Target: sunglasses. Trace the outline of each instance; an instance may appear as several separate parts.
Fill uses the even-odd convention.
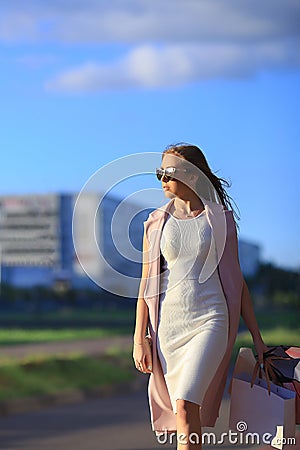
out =
[[[176,172],[181,172],[179,171],[187,172],[187,169],[180,169],[173,167],[168,167],[164,169],[160,168],[156,168],[156,176],[159,181],[160,181],[163,179],[167,182],[173,180],[175,176]]]

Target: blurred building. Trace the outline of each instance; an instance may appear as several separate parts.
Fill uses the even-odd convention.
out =
[[[104,260],[118,273],[129,275],[124,284],[115,286],[114,290],[129,295],[136,295],[134,283],[130,283],[130,277],[140,277],[141,270],[139,257],[142,244],[143,223],[149,211],[128,202],[121,209],[122,218],[126,220],[126,213],[131,220],[127,239],[125,221],[113,220],[114,213],[120,205],[121,200],[110,196],[104,196],[100,204],[101,194],[89,193],[81,197],[79,202],[76,194],[17,195],[0,197],[0,250],[1,282],[18,287],[29,287],[39,285],[53,287],[56,283],[74,287],[95,287],[107,274]],[[127,247],[122,253],[115,247],[119,241],[126,242]],[[131,246],[135,249],[137,261],[128,258]],[[73,221],[73,212],[77,200],[76,214]],[[76,238],[76,252],[74,246],[73,233]],[[112,234],[112,221],[115,225]]]
[[[52,273],[61,266],[62,248],[58,231],[60,228],[60,206],[59,197],[54,195],[45,195],[41,196],[8,196],[0,198],[0,241],[1,263],[1,281],[10,284],[20,286],[29,286],[36,284],[46,285],[52,283]]]
[[[239,258],[241,269],[244,275],[250,277],[255,275],[258,269],[259,265],[261,261],[261,249],[259,245],[240,239],[239,238],[238,244]]]

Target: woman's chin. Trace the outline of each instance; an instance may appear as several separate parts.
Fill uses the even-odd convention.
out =
[[[165,197],[170,198],[175,198],[173,197],[177,196],[168,190],[164,190],[164,193]]]

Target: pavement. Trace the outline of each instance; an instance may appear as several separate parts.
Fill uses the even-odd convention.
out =
[[[144,450],[164,450],[175,449],[175,438],[157,440],[151,429],[146,389],[148,375],[140,375],[141,382],[140,389],[130,392],[116,393],[106,397],[90,399],[69,404],[51,406],[40,410],[0,417],[0,450],[7,450]],[[247,445],[233,444],[226,438],[220,443],[222,433],[228,432],[229,398],[225,397],[222,402],[219,417],[214,428],[204,427],[201,432],[214,433],[216,443],[204,441],[203,449],[236,450],[244,449],[251,450],[262,448],[257,445],[245,444]],[[299,446],[284,446],[284,450],[292,449],[299,450]],[[269,445],[263,449],[273,450]],[[298,432],[297,440],[300,444],[300,437]]]
[[[12,359],[22,359],[34,355],[46,354],[51,355],[66,355],[72,353],[81,353],[92,356],[101,355],[110,348],[116,347],[121,348],[128,349],[132,347],[132,336],[115,336],[113,337],[99,338],[67,341],[43,343],[37,343],[17,345],[3,346],[0,347],[0,355],[1,359],[9,358]]]

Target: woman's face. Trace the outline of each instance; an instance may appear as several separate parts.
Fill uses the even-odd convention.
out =
[[[165,196],[169,198],[176,196],[183,199],[188,199],[191,194],[191,190],[194,191],[196,181],[196,177],[190,173],[185,171],[186,166],[185,159],[179,157],[175,155],[169,154],[163,156],[161,167],[163,169],[169,168],[171,167],[176,169],[173,179],[168,181],[166,177],[162,177],[161,181]]]

